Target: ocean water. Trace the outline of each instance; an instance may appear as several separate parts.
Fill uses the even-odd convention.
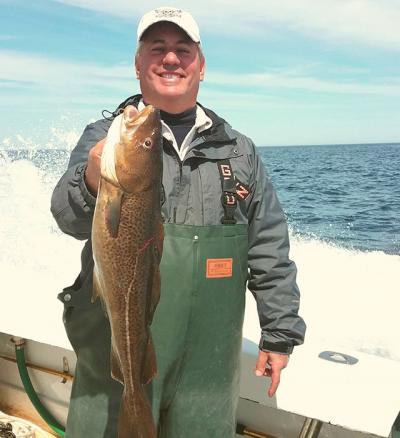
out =
[[[301,312],[308,325],[307,340],[323,343],[328,350],[330,345],[338,345],[400,361],[400,346],[398,340],[398,324],[400,304],[400,144],[352,145],[277,147],[260,148],[262,159],[274,183],[288,220],[291,237],[291,257],[298,265],[298,282],[302,293]],[[82,243],[60,233],[49,211],[51,192],[66,167],[70,152],[78,137],[78,132],[62,131],[49,133],[49,139],[38,144],[21,138],[5,139],[0,150],[0,199],[2,207],[0,226],[0,277],[9,279],[7,285],[23,296],[27,283],[30,290],[40,291],[44,280],[54,286],[54,299],[62,287],[72,283],[79,269],[79,255]],[[8,298],[3,287],[1,294],[2,303]]]
[[[263,161],[274,183],[294,233],[332,243],[346,248],[367,251],[374,250],[383,251],[388,254],[400,254],[400,144],[370,144],[366,145],[339,145],[260,148]]]

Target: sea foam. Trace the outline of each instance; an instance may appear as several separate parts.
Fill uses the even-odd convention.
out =
[[[331,343],[340,344],[346,347],[400,361],[400,350],[398,325],[400,302],[400,283],[397,276],[400,271],[400,257],[377,251],[366,252],[346,249],[314,239],[307,239],[292,237],[292,248],[291,255],[298,267],[298,281],[301,291],[301,314],[307,322],[308,328],[307,336],[325,342],[327,346]]]
[[[400,256],[386,254],[382,252],[365,252],[347,249],[312,238],[307,238],[291,235],[291,257],[298,265],[298,282],[301,292],[301,305],[300,312],[306,321],[308,327],[306,340],[317,340],[327,346],[334,344],[400,361],[400,345],[398,341],[398,323],[400,303],[400,283],[397,276],[400,271]],[[72,284],[79,271],[79,260],[82,243],[60,232],[50,212],[50,200],[52,191],[61,173],[60,169],[53,172],[48,171],[51,162],[44,166],[37,166],[30,160],[11,161],[4,151],[0,162],[0,195],[3,208],[0,224],[0,276],[3,282],[1,293],[2,306],[7,304],[8,293],[19,294],[23,303],[25,294],[41,294],[45,288],[52,291],[50,300],[54,300],[63,287]]]

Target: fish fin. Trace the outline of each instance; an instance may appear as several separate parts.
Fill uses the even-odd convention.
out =
[[[149,324],[151,324],[153,319],[154,313],[158,304],[160,299],[161,289],[161,283],[160,270],[159,266],[161,261],[162,255],[164,235],[164,230],[162,220],[158,224],[158,228],[156,237],[155,241],[155,245],[153,245],[152,258],[153,256],[153,271],[151,291],[151,300],[149,312]]]
[[[144,361],[144,365],[142,368],[142,384],[147,384],[157,375],[156,355],[154,346],[150,332],[149,331],[148,342]]]
[[[124,384],[123,374],[121,369],[120,362],[113,348],[111,348],[110,359],[111,371],[111,375],[113,379],[119,381],[120,383]]]
[[[98,277],[96,268],[94,268],[93,275],[93,284],[91,302],[93,303],[97,302],[96,301],[100,296],[100,285]]]
[[[101,305],[105,315],[108,320],[109,318],[106,307],[102,298],[101,289],[99,278],[97,272],[96,268],[95,266],[93,273],[93,283],[92,292],[91,303],[95,303],[99,297],[101,304]]]
[[[160,220],[158,224],[158,228],[156,236],[156,246],[158,258],[158,263],[162,262],[161,261],[162,254],[163,248],[164,232],[164,228],[162,220]]]
[[[148,309],[148,320],[149,326],[152,322],[155,311],[160,299],[161,289],[161,282],[159,264],[160,257],[157,246],[153,246],[152,256],[153,258],[153,269],[151,283],[151,292],[150,301]]]
[[[123,191],[119,189],[112,186],[107,190],[108,196],[105,209],[106,223],[107,228],[111,236],[115,238],[118,236],[118,231],[119,227],[121,210],[121,206],[123,195]]]

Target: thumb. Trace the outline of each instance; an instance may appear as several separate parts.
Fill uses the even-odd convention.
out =
[[[259,353],[256,365],[255,374],[257,376],[261,376],[265,375],[265,371],[267,366],[268,360],[268,353],[263,351],[259,351]]]
[[[93,151],[93,153],[99,157],[101,157],[106,141],[106,137],[102,139],[94,146]]]

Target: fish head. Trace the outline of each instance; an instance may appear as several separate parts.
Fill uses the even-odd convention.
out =
[[[115,170],[118,183],[124,191],[131,193],[137,193],[148,190],[156,184],[160,184],[162,168],[162,131],[160,115],[160,111],[149,104],[141,111],[137,114],[132,106],[127,106],[124,111],[120,127],[120,140],[115,149]]]

